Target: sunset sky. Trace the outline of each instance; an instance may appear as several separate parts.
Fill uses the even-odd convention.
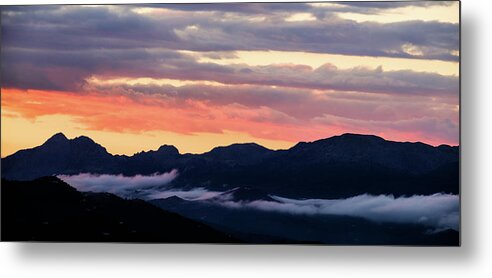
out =
[[[311,141],[345,133],[375,134],[394,141],[419,141],[434,145],[459,145],[459,2],[430,2],[368,2],[221,4],[117,5],[109,6],[21,6],[1,7],[2,24],[1,55],[1,156],[5,157],[19,150],[40,145],[55,133],[62,132],[70,138],[85,134],[106,147],[110,153],[130,155],[138,151],[155,149],[164,144],[174,145],[183,153],[201,153],[218,146],[241,142],[255,142],[272,149],[288,148],[300,141]]]

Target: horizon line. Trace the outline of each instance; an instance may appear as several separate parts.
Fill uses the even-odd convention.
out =
[[[164,146],[174,147],[178,152],[178,154],[183,155],[191,154],[192,155],[201,155],[213,151],[214,149],[228,147],[235,145],[241,145],[254,144],[266,149],[270,151],[284,151],[289,150],[301,143],[312,143],[323,140],[339,137],[346,135],[351,135],[371,137],[376,137],[388,142],[418,144],[418,143],[422,144],[436,148],[442,146],[456,147],[460,147],[460,144],[456,145],[442,144],[434,145],[420,141],[399,141],[389,140],[381,136],[372,134],[367,134],[346,132],[328,137],[324,137],[316,140],[310,141],[300,141],[296,142],[293,146],[289,148],[285,148],[273,149],[266,147],[258,143],[254,142],[233,143],[228,145],[218,145],[207,151],[198,153],[193,153],[189,152],[181,153],[178,147],[173,145],[165,144],[160,145],[157,149],[142,150],[134,153],[132,155],[122,154],[115,154],[108,151],[106,147],[99,143],[95,141],[90,137],[85,135],[76,136],[72,138],[68,138],[63,132],[56,132],[41,144],[30,148],[20,149],[6,156],[0,155],[0,158],[3,159],[16,154],[21,151],[30,150],[41,146],[57,135],[62,135],[65,139],[70,141],[75,139],[84,137],[89,139],[100,146],[105,149],[107,153],[113,156],[124,156],[131,157],[137,154],[142,153],[157,151]],[[0,151],[1,154],[1,148]]]

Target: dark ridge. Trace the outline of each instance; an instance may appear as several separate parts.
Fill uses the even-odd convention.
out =
[[[176,169],[180,175],[171,183],[182,188],[200,187],[223,191],[238,187],[259,189],[269,194],[290,197],[315,198],[342,198],[366,193],[403,195],[445,193],[459,194],[459,148],[443,145],[436,147],[421,143],[387,141],[380,137],[371,135],[345,134],[308,143],[302,142],[287,150],[273,151],[254,143],[236,144],[224,147],[218,147],[204,154],[182,154],[173,146],[163,145],[158,150],[138,153],[132,156],[115,156],[108,153],[104,148],[87,137],[79,137],[68,141],[62,134],[58,134],[39,147],[21,151],[2,159],[1,169],[3,177],[16,180],[30,180],[42,176],[64,174],[77,174],[82,172],[102,174],[122,174],[127,176],[163,173]]]
[[[2,190],[2,241],[41,241],[100,242],[173,242],[230,243],[238,241],[226,234],[217,231],[203,224],[163,210],[141,200],[125,200],[109,193],[81,193],[55,177],[44,177],[32,181],[24,182],[11,181],[3,179],[1,184]]]
[[[185,206],[191,202],[176,196],[172,196],[167,198],[154,199],[148,202],[155,205],[154,202],[164,204],[170,208],[173,209],[175,209],[182,206]]]
[[[185,202],[187,201],[179,197],[174,195],[175,196],[171,196],[166,198],[160,199],[162,200],[174,202]]]
[[[86,136],[80,136],[76,137],[70,140],[71,141],[78,143],[89,144],[95,144],[100,145],[96,143],[92,140],[92,139]]]
[[[255,143],[235,143],[237,144],[232,144],[228,146],[221,146],[213,148],[210,152],[204,154],[222,154],[228,152],[247,152],[251,151],[256,152],[267,152],[271,151],[271,150],[260,145]]]
[[[227,146],[221,147],[217,147],[208,152],[198,156],[200,156],[210,160],[221,161],[219,162],[225,163],[231,166],[238,165],[249,165],[257,163],[263,159],[268,154],[274,152],[271,150],[266,148],[255,143],[243,143],[239,144],[234,144]]]
[[[260,189],[249,187],[239,187],[227,191],[220,195],[225,196],[231,196],[233,201],[253,201],[257,200],[270,201],[275,201],[275,200],[271,198],[268,194]]]
[[[344,133],[344,134],[336,136],[329,138],[327,139],[346,138],[358,140],[369,140],[384,141],[388,141],[380,137],[375,135],[361,134],[348,133]]]

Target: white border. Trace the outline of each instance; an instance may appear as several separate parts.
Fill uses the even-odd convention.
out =
[[[375,247],[237,246],[209,245],[143,245],[121,244],[48,244],[0,243],[0,277],[108,277],[146,277],[150,275],[173,277],[306,277],[318,276],[351,277],[492,277],[492,214],[492,181],[490,177],[492,150],[492,108],[492,96],[489,66],[492,62],[490,52],[492,48],[492,24],[490,19],[491,1],[463,0],[462,5],[462,145],[462,248]],[[79,3],[92,4],[102,1],[9,1],[1,4]],[[102,3],[133,3],[142,1],[109,1]],[[224,2],[213,1],[191,1],[193,2]]]

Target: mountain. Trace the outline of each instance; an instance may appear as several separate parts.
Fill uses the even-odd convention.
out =
[[[82,136],[69,140],[61,133],[57,133],[40,146],[31,149],[21,150],[12,155],[2,159],[2,177],[11,179],[22,180],[29,180],[40,177],[62,173],[71,174],[76,174],[82,172],[105,172],[115,167],[114,157],[107,152],[105,148],[98,144],[88,137]]]
[[[343,134],[343,135],[317,141],[310,143],[299,143],[290,150],[288,156],[291,160],[298,159],[305,159],[314,158],[321,162],[328,163],[332,162],[339,163],[373,165],[384,167],[393,170],[408,172],[416,175],[425,173],[439,168],[444,162],[457,161],[458,155],[458,148],[443,145],[438,147],[435,147],[421,143],[404,143],[388,141],[376,136],[369,135]]]
[[[210,243],[214,242],[231,243],[239,241],[224,233],[219,232],[203,224],[163,210],[141,200],[125,200],[108,193],[81,193],[55,177],[45,177],[30,181],[14,181],[2,180],[1,186],[2,192],[2,241],[79,241],[132,242],[189,242]]]
[[[87,137],[68,139],[62,134],[56,134],[41,146],[21,151],[2,159],[2,177],[14,180],[28,180],[48,175],[65,174],[75,174],[84,172],[128,175],[162,173],[177,169],[180,175],[170,185],[182,188],[204,187],[213,190],[230,190],[234,188],[249,188],[276,195],[300,198],[343,198],[365,193],[402,195],[427,194],[442,192],[457,194],[459,190],[459,148],[445,145],[436,147],[421,143],[395,142],[371,135],[345,134],[312,142],[301,142],[287,150],[273,151],[256,144],[235,144],[225,147],[218,147],[204,154],[182,154],[173,146],[164,145],[155,151],[141,152],[131,156],[111,155],[104,148]]]
[[[217,147],[209,152],[203,154],[202,156],[206,159],[214,161],[220,161],[224,163],[229,164],[232,166],[237,165],[249,165],[254,164],[259,162],[266,156],[272,152],[272,151],[264,147],[254,143],[246,143],[244,144],[233,144],[229,146],[225,147]]]

